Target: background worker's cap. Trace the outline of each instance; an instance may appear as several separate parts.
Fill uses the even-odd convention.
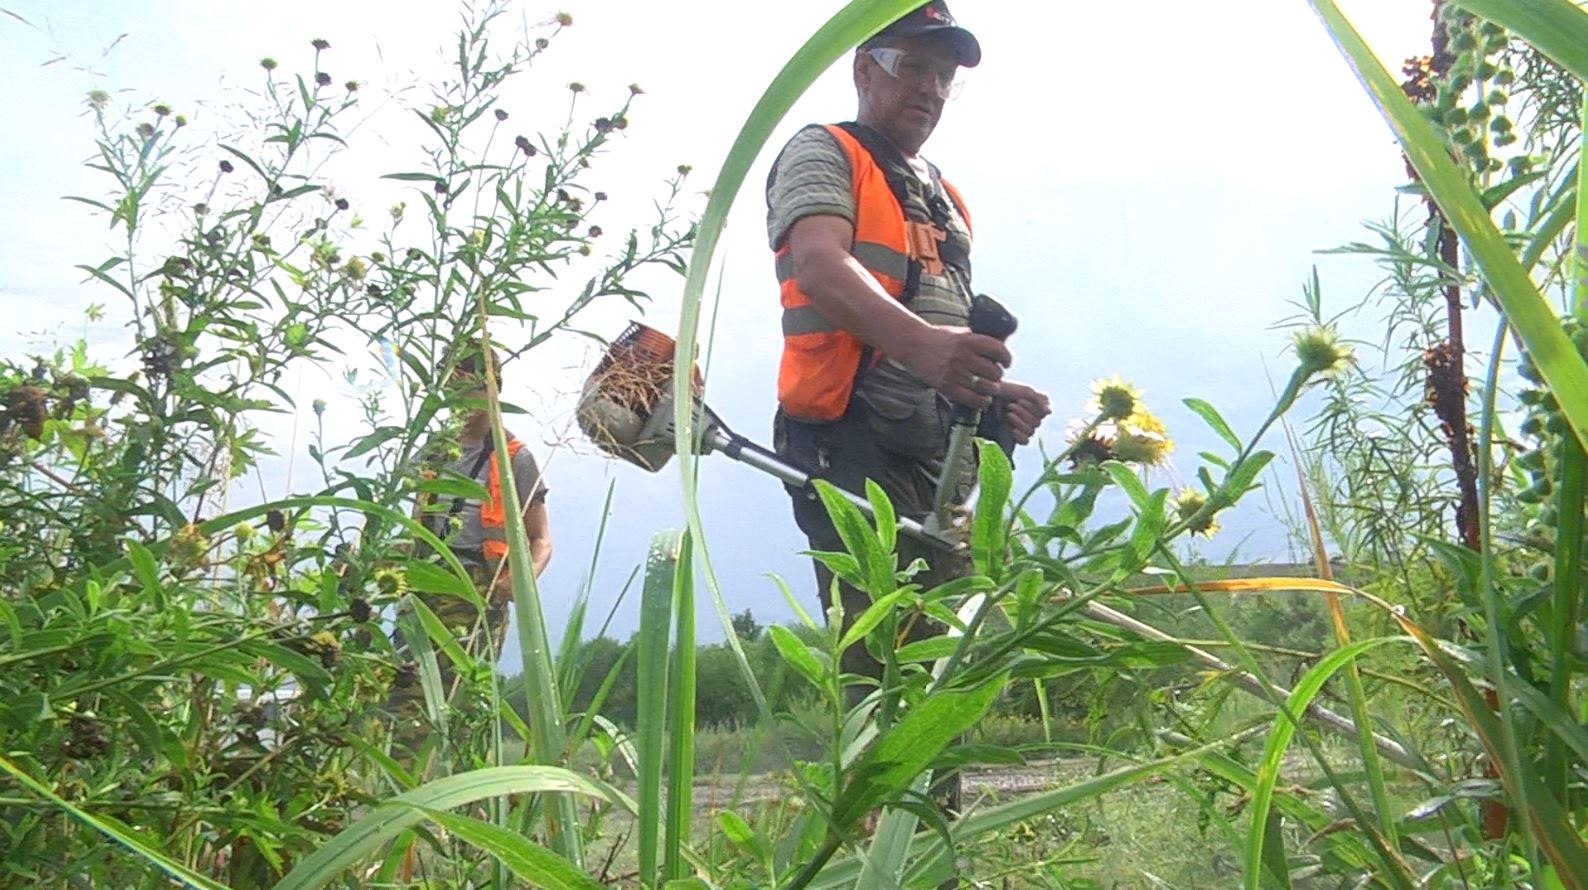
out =
[[[943,0],[931,0],[886,27],[866,43],[868,47],[877,41],[891,37],[910,37],[942,34],[950,40],[956,54],[960,67],[975,67],[981,61],[981,49],[978,41],[972,33],[958,25]]]

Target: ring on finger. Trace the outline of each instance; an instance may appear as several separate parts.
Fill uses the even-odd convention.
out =
[[[979,392],[982,379],[977,373],[971,373],[969,379],[969,387],[971,390]]]

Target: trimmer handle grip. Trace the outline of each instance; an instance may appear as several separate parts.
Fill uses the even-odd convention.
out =
[[[1009,310],[994,298],[986,294],[979,294],[973,299],[969,314],[969,326],[972,332],[1002,340],[1006,339],[1014,333],[1018,324],[1017,320]]]
[[[986,294],[979,294],[973,298],[968,317],[970,330],[975,333],[1003,340],[1014,333],[1018,323],[1012,313],[996,299]],[[957,425],[976,426],[979,422],[980,413],[977,409],[956,404],[953,421]]]

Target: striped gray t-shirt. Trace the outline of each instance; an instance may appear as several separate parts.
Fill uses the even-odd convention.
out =
[[[768,237],[773,250],[780,249],[794,223],[810,215],[834,215],[854,223],[856,215],[849,160],[838,140],[822,126],[805,127],[789,141],[776,161],[768,189]],[[940,457],[945,447],[950,413],[945,400],[902,366],[885,357],[857,381],[856,394],[887,423],[879,434],[891,449],[930,458]],[[962,288],[947,276],[921,274],[919,289],[909,308],[931,324],[962,326],[968,325],[970,281]],[[942,186],[925,169],[913,170],[923,189],[911,191],[906,210],[911,218],[931,218],[925,202],[936,193],[952,211],[946,237],[967,254],[971,240],[968,226]]]

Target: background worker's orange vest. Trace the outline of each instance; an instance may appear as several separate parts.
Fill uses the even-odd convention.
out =
[[[794,418],[811,421],[834,421],[846,412],[866,348],[859,339],[833,325],[818,312],[795,278],[790,248],[786,242],[775,253],[775,267],[780,286],[784,346],[779,369],[778,394],[781,410]],[[908,305],[913,294],[905,294],[911,266],[918,259],[909,241],[906,216],[900,200],[892,190],[882,167],[856,137],[840,125],[825,125],[849,158],[856,212],[854,240],[849,253],[894,297]],[[944,185],[970,225],[963,201],[957,191],[945,181]]]
[[[480,518],[483,542],[482,549],[485,556],[492,561],[505,558],[508,552],[505,522],[505,504],[498,464],[493,455],[489,461],[489,468],[487,486],[488,497],[481,505]],[[508,461],[510,468],[518,450],[523,446],[523,442],[515,438],[510,438],[507,443]]]

